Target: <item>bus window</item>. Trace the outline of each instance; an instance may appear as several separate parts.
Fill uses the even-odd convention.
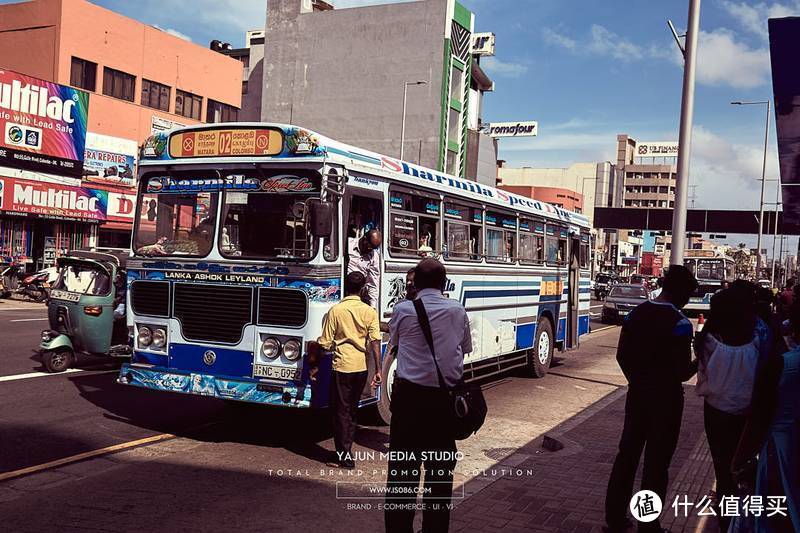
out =
[[[439,238],[440,234],[440,208],[441,202],[438,197],[416,191],[391,188],[390,193],[390,250],[393,255],[404,256],[430,256],[441,253]]]
[[[549,223],[546,226],[546,262],[550,264],[557,264],[559,259],[558,258],[559,247],[558,238],[558,228]]]
[[[538,264],[544,262],[544,223],[527,219],[520,219],[519,226],[519,256],[521,261],[527,263],[534,263]]]
[[[566,264],[567,260],[567,242],[568,232],[566,228],[559,227],[558,230],[558,243],[557,260],[559,264]]]
[[[590,237],[588,233],[583,233],[582,231],[580,238],[580,264],[581,268],[589,268],[590,258]]]
[[[446,257],[454,259],[471,260],[480,260],[482,253],[482,225],[483,217],[482,208],[445,201],[444,215],[445,221],[446,247]]]
[[[486,254],[487,260],[503,262],[515,262],[517,257],[516,246],[517,221],[516,216],[512,214],[492,211],[487,211],[486,216]]]

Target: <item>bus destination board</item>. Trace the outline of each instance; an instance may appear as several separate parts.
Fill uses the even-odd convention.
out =
[[[233,129],[213,129],[176,133],[171,136],[169,146],[170,156],[174,158],[245,156],[267,156],[280,154],[283,146],[283,136],[280,131],[269,129],[241,128]]]

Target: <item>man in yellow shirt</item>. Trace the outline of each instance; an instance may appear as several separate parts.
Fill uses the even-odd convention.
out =
[[[378,316],[374,308],[362,302],[361,296],[366,284],[366,277],[361,272],[351,272],[344,280],[345,299],[330,309],[323,322],[322,334],[317,341],[322,348],[333,352],[333,369],[329,392],[329,402],[333,417],[335,447],[339,466],[351,469],[355,467],[351,452],[356,426],[356,419],[358,404],[368,376],[367,358],[371,352],[374,359],[376,371],[371,383],[373,389],[381,383],[379,368],[381,337]]]

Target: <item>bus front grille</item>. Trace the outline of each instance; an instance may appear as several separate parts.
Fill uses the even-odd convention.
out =
[[[253,289],[249,287],[179,283],[175,283],[174,289],[173,316],[181,322],[183,337],[189,340],[236,344],[241,340],[245,326],[251,323]]]
[[[140,315],[166,317],[169,315],[169,282],[163,281],[137,281],[132,282],[131,289],[131,307],[134,312]]]
[[[290,327],[302,327],[306,322],[308,302],[305,292],[297,289],[275,288],[261,288],[259,291],[258,324],[263,325]]]

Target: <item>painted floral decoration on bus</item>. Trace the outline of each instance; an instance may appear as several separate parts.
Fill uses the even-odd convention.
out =
[[[319,140],[316,135],[304,129],[295,127],[287,130],[285,139],[288,152],[294,154],[299,154],[322,155],[324,151],[319,145]]]

